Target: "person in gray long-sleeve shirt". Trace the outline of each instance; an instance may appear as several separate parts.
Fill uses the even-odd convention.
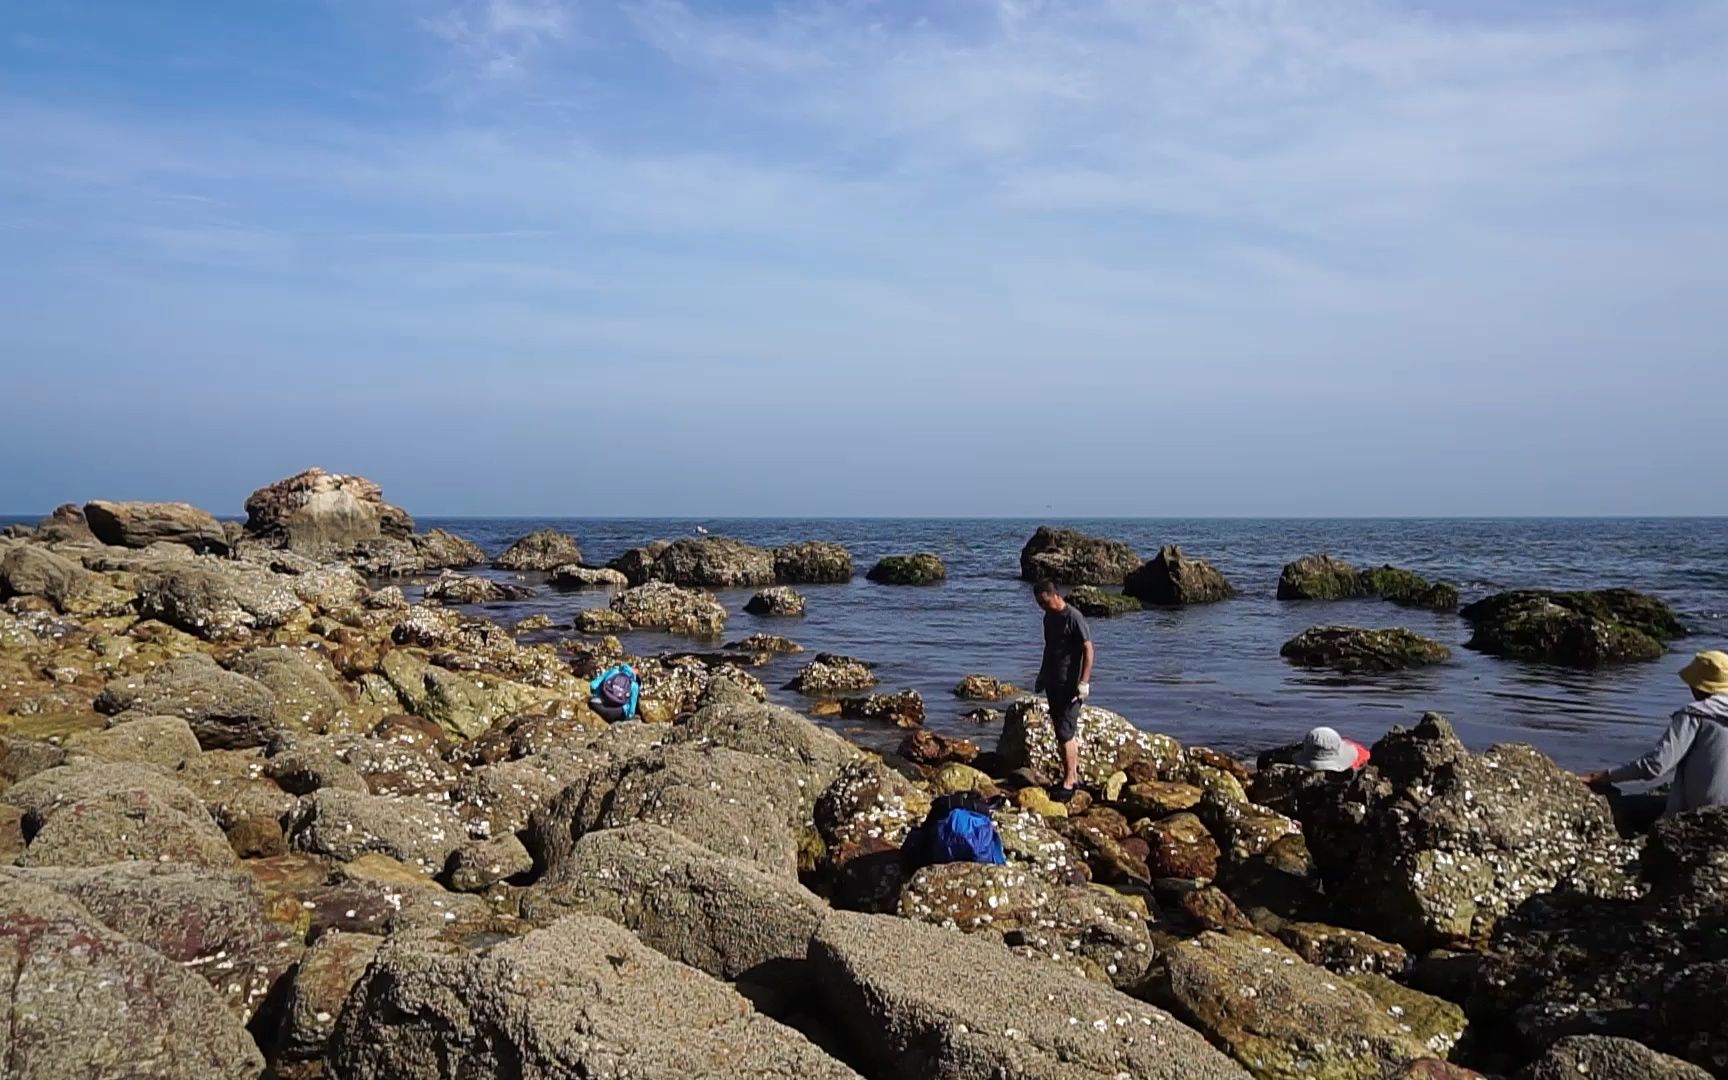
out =
[[[1672,773],[1671,790],[1661,808],[1661,815],[1672,815],[1709,806],[1728,804],[1728,652],[1700,652],[1679,674],[1692,690],[1695,701],[1674,713],[1664,734],[1648,753],[1618,768],[1585,774],[1582,778],[1594,788],[1624,782],[1650,782]],[[1640,814],[1627,797],[1623,797],[1627,817],[1646,827],[1657,816],[1649,806]]]

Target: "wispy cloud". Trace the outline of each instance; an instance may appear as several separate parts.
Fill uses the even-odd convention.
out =
[[[451,7],[422,19],[422,25],[435,37],[448,45],[485,77],[497,79],[517,77],[549,48],[570,38],[575,21],[574,5],[566,0],[460,0]]]

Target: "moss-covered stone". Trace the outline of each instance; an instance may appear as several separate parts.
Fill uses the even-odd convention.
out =
[[[1075,588],[1067,597],[1067,601],[1088,617],[1109,617],[1142,610],[1144,606],[1140,600],[1091,585],[1084,585]]]
[[[1362,576],[1369,592],[1402,606],[1441,611],[1456,610],[1460,597],[1455,587],[1442,583],[1431,583],[1414,572],[1390,566],[1383,566],[1365,572]]]
[[[933,585],[946,579],[946,568],[940,558],[931,553],[917,553],[909,555],[891,555],[880,560],[867,574],[868,580],[882,584],[901,585]]]
[[[1325,554],[1305,556],[1286,565],[1281,573],[1277,588],[1277,599],[1282,600],[1334,600],[1365,596],[1369,590],[1363,576],[1348,563]]]
[[[1628,589],[1609,589],[1589,592],[1562,592],[1523,590],[1499,593],[1465,607],[1461,613],[1474,629],[1467,647],[1495,655],[1586,668],[1657,659],[1666,652],[1666,642],[1688,633],[1669,606],[1660,601]]]
[[[1451,658],[1451,652],[1445,645],[1404,629],[1368,629],[1344,626],[1315,626],[1305,631],[1281,647],[1281,656],[1299,666],[1326,668],[1347,673],[1393,671],[1445,662]]]

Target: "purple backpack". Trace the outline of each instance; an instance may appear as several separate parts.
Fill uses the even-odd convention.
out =
[[[602,682],[599,692],[601,700],[611,706],[622,708],[629,704],[633,687],[633,677],[625,672],[619,672],[609,677]]]

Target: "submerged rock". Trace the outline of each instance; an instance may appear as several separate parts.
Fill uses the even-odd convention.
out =
[[[518,939],[479,952],[438,940],[395,937],[383,944],[351,997],[331,1039],[333,1072],[350,1080],[453,1080],[457,1077],[508,1076],[526,1080],[605,1075],[758,1078],[762,1080],[857,1080],[856,1075],[792,1031],[758,1014],[729,986],[647,948],[629,931],[602,917],[575,915]]]
[[[1362,576],[1368,590],[1373,594],[1401,606],[1440,611],[1452,611],[1458,607],[1459,597],[1457,589],[1451,585],[1443,583],[1432,583],[1411,571],[1389,566],[1383,566],[1363,572]]]
[[[1628,589],[1609,589],[1590,592],[1515,591],[1500,593],[1466,606],[1461,613],[1475,631],[1466,647],[1495,655],[1586,668],[1657,659],[1666,652],[1666,643],[1688,632],[1665,603]]]
[[[900,692],[847,698],[842,701],[842,714],[846,718],[888,723],[903,728],[921,727],[925,718],[924,704],[920,694],[915,690],[905,690]]]
[[[1129,545],[1118,541],[1094,537],[1077,530],[1040,526],[1023,547],[1020,556],[1020,577],[1027,581],[1047,580],[1061,584],[1084,585],[1120,585],[1142,562]]]
[[[1325,554],[1316,554],[1302,557],[1286,565],[1281,572],[1276,594],[1278,600],[1338,600],[1368,595],[1367,585],[1358,571],[1348,563]]]
[[[803,646],[782,636],[769,634],[755,634],[741,640],[729,643],[724,647],[728,650],[744,653],[778,655],[804,652]]]
[[[182,545],[198,552],[225,554],[229,547],[228,538],[220,522],[207,512],[185,503],[137,502],[110,502],[95,499],[84,506],[84,517],[90,529],[100,541],[113,547],[144,548],[159,542]]]
[[[534,532],[512,543],[492,564],[496,569],[516,571],[551,571],[561,566],[582,563],[582,555],[579,545],[573,537],[556,530],[547,529]]]
[[[550,579],[552,586],[563,589],[609,588],[622,590],[630,585],[628,577],[620,571],[608,568],[593,568],[571,564],[558,566],[552,569]]]
[[[900,744],[897,751],[900,756],[916,764],[934,766],[952,762],[971,762],[979,756],[979,747],[972,740],[950,738],[921,727],[915,727]]]
[[[1347,673],[1395,671],[1445,662],[1451,658],[1451,651],[1446,646],[1405,629],[1368,629],[1336,625],[1311,627],[1283,646],[1279,654],[1296,665],[1308,667],[1322,667]]]
[[[880,584],[901,585],[932,585],[943,581],[947,575],[946,567],[940,558],[931,553],[918,553],[910,555],[891,555],[883,558],[867,573],[867,579]]]
[[[1206,561],[1186,557],[1177,545],[1164,545],[1156,556],[1143,564],[1124,580],[1123,594],[1155,606],[1179,606],[1217,602],[1234,596],[1235,592],[1226,579]]]
[[[787,544],[773,550],[775,579],[784,584],[812,584],[845,583],[851,580],[854,570],[851,556],[845,547],[837,543],[814,541]]]
[[[760,616],[777,616],[781,617],[800,616],[805,613],[806,604],[805,597],[792,588],[785,586],[778,586],[758,592],[746,603],[745,612]]]
[[[1136,598],[1104,590],[1095,586],[1081,586],[1073,589],[1065,599],[1089,618],[1106,618],[1143,610],[1145,605]]]
[[[964,700],[995,702],[1010,699],[1023,693],[1019,687],[993,676],[978,674],[971,674],[964,677],[953,690],[954,696]]]
[[[461,575],[446,571],[425,587],[424,596],[426,600],[450,604],[473,604],[523,600],[534,596],[533,589],[476,576]]]
[[[869,665],[857,659],[836,654],[819,653],[808,662],[786,688],[811,696],[821,696],[868,689],[876,684],[877,680]]]

